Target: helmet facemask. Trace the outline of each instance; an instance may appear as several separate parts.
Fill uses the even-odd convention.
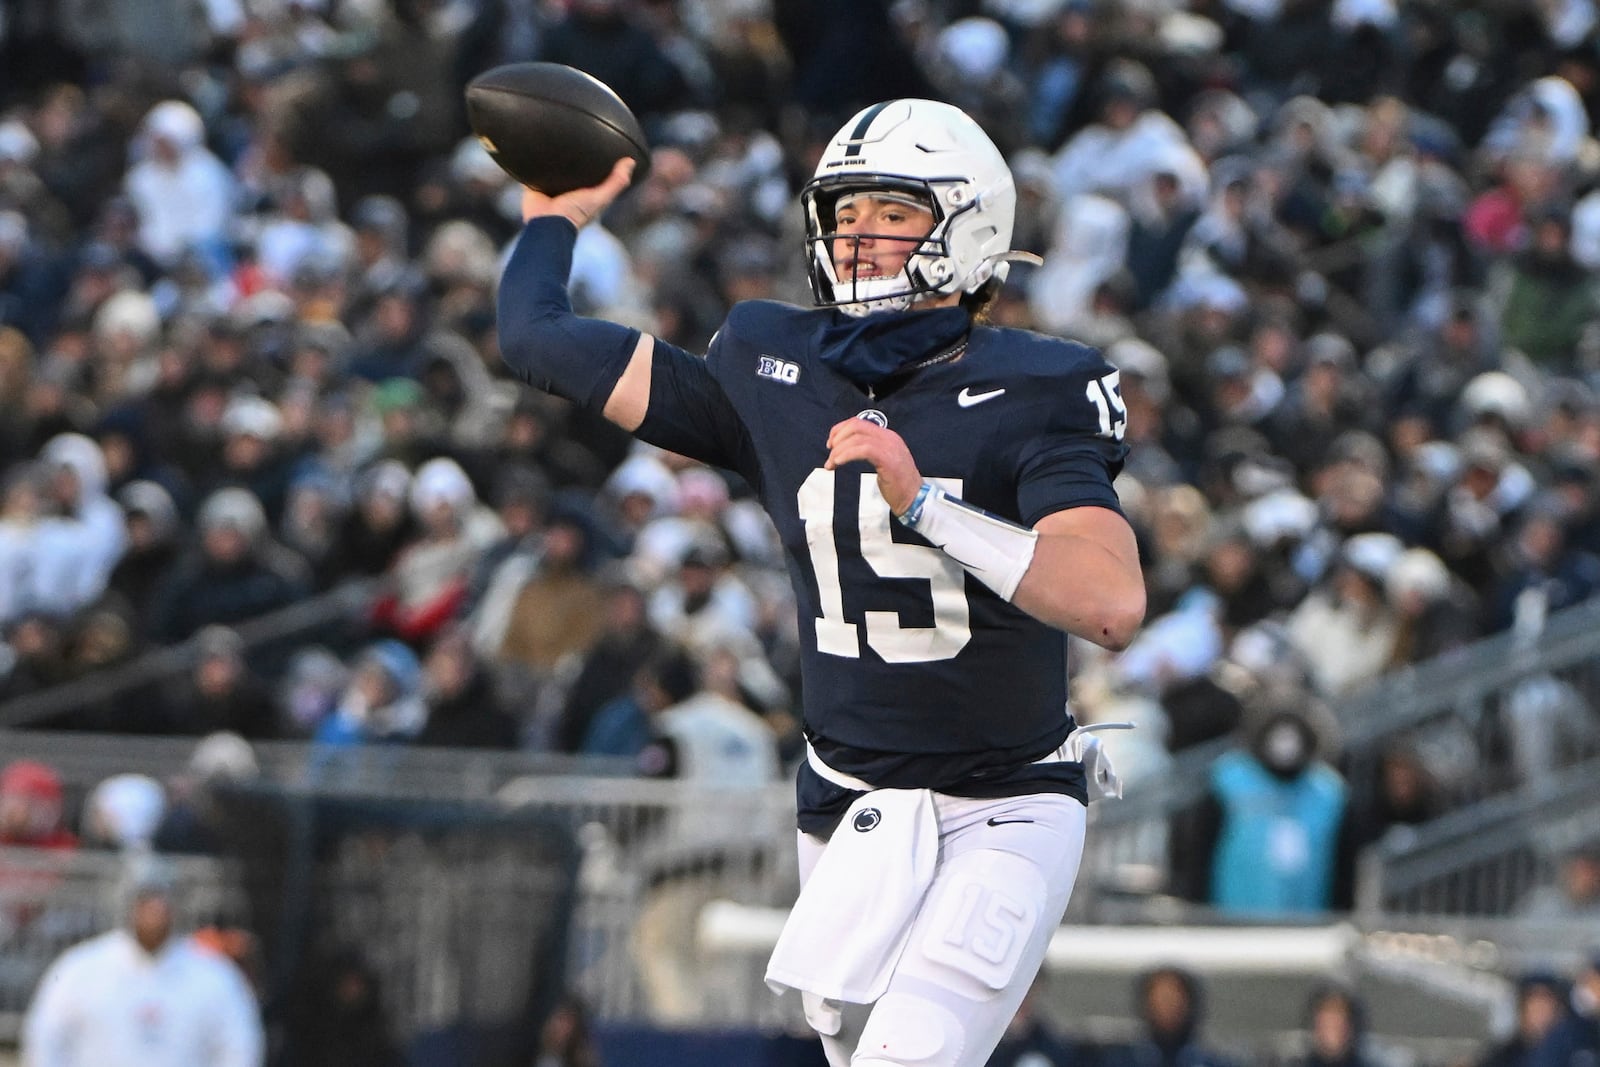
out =
[[[823,178],[809,183],[800,195],[806,218],[806,261],[810,262],[811,293],[818,307],[836,307],[849,315],[865,315],[876,310],[906,310],[916,302],[953,292],[954,269],[950,265],[949,225],[951,216],[946,210],[947,197],[940,197],[945,182],[876,174],[841,174],[835,178]],[[837,207],[858,197],[900,201],[933,214],[933,226],[921,240],[902,234],[880,234],[858,230],[846,234],[838,233]],[[880,277],[839,278],[834,256],[840,244],[864,240],[912,245],[898,273]]]
[[[923,179],[891,175],[860,173],[819,178],[809,183],[801,193],[807,229],[809,277],[817,307],[836,307],[853,317],[884,310],[907,310],[919,301],[950,294],[960,290],[949,239],[950,227],[961,215],[976,208],[977,202],[963,193],[966,180],[960,177]],[[910,244],[914,239],[906,235],[858,231],[840,234],[836,221],[837,206],[857,196],[900,201],[933,214],[931,230],[912,247],[898,274],[856,279],[838,277],[834,252],[839,243],[869,239]],[[992,268],[984,272],[984,281],[993,273]]]

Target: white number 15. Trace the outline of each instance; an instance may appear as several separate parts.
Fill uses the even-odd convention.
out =
[[[944,553],[928,546],[893,541],[891,530],[893,517],[872,473],[861,474],[857,521],[862,557],[881,578],[916,578],[928,581],[935,623],[930,627],[902,627],[897,612],[865,610],[866,642],[885,662],[912,663],[953,658],[971,639],[963,569]],[[834,534],[836,472],[817,467],[807,477],[797,493],[798,513],[804,524],[822,615],[815,620],[818,651],[841,657],[860,658],[859,625],[845,620],[837,543]],[[955,497],[961,495],[961,479],[929,478]]]
[[[1086,387],[1086,397],[1096,408],[1099,420],[1099,436],[1121,441],[1126,431],[1127,423],[1127,407],[1120,394],[1120,371],[1114,371],[1100,378],[1089,381]]]

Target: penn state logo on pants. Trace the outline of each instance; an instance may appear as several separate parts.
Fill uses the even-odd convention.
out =
[[[882,817],[878,809],[868,807],[857,812],[852,821],[853,828],[858,832],[868,832],[875,828],[881,823]]]
[[[865,409],[857,414],[856,418],[870,422],[884,428],[888,428],[888,419],[885,413],[877,409]]]

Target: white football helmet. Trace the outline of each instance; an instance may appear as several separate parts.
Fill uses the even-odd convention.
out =
[[[977,292],[992,278],[1003,281],[1008,270],[1016,199],[1014,179],[1001,153],[976,122],[955,106],[930,100],[900,99],[874,105],[856,114],[832,139],[800,196],[806,219],[809,274],[816,304],[857,316],[879,310],[902,310],[929,296]],[[934,213],[935,225],[898,276],[841,281],[833,267],[833,242],[872,234],[837,235],[834,209],[843,194],[880,190],[912,196]]]

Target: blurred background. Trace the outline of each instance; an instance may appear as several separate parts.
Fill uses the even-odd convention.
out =
[[[1593,1064],[1600,1002],[1600,399],[1600,11],[1583,0],[0,0],[0,1047],[15,1047],[43,972],[65,949],[126,921],[131,866],[159,858],[178,933],[242,969],[274,1064],[820,1064],[796,1004],[769,995],[760,973],[795,887],[790,772],[799,753],[796,619],[775,536],[747,487],[515,383],[495,352],[494,285],[519,223],[518,194],[465,128],[461,87],[491,65],[536,58],[579,66],[612,85],[642,119],[655,151],[652,175],[578,239],[574,304],[700,352],[737,299],[807,300],[796,195],[827,138],[858,106],[895,95],[944,98],[976,116],[1010,160],[1021,194],[1015,245],[1045,256],[1042,268],[1014,267],[994,320],[1095,343],[1121,371],[1132,454],[1117,489],[1140,538],[1151,608],[1142,636],[1120,657],[1076,649],[1073,708],[1081,720],[1138,723],[1107,738],[1128,796],[1094,806],[1083,875],[1038,987],[994,1063]],[[1264,819],[1239,784],[1261,771],[1293,784],[1305,803]]]

